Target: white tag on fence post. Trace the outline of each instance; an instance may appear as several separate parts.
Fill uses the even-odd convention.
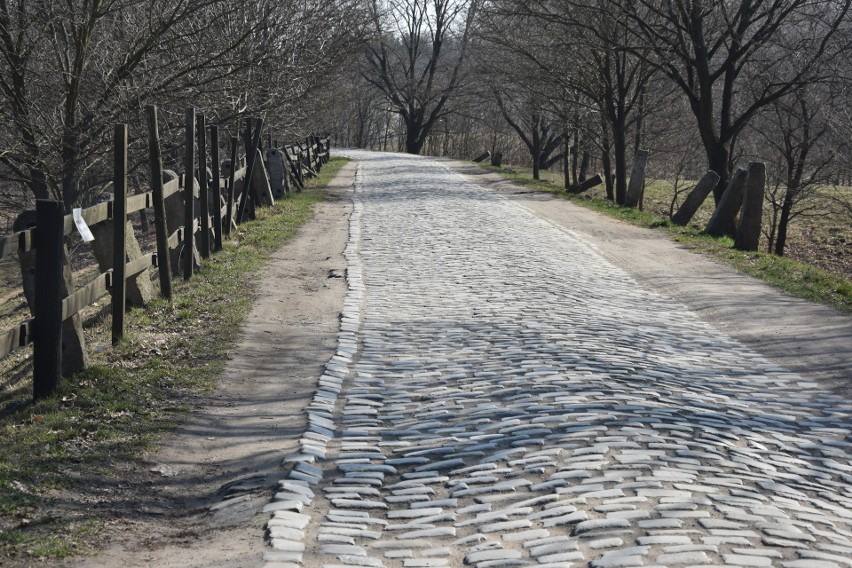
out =
[[[72,211],[72,216],[76,227],[84,242],[93,242],[94,237],[82,216],[82,208],[74,208]]]

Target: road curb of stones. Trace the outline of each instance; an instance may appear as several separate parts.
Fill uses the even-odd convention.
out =
[[[365,291],[363,279],[363,267],[360,256],[361,228],[363,205],[356,195],[360,184],[360,165],[356,171],[352,198],[353,208],[349,223],[349,236],[343,254],[346,264],[347,290],[341,315],[335,355],[326,363],[311,403],[306,407],[308,426],[299,441],[300,451],[283,457],[282,466],[289,471],[279,482],[279,490],[262,511],[273,514],[264,527],[272,550],[264,553],[265,568],[301,567],[305,551],[306,530],[312,519],[309,511],[318,509],[311,506],[319,497],[315,492],[323,477],[323,470],[315,464],[328,458],[329,446],[336,434],[335,417],[344,382],[351,374],[351,368],[358,352],[359,334]]]

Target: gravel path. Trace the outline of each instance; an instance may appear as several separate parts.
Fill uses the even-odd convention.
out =
[[[351,152],[359,161],[346,257],[348,289],[335,357],[328,363],[308,412],[309,427],[300,441],[301,450],[284,458],[290,472],[269,506],[267,567],[312,566],[462,566],[490,567],[771,566],[787,568],[852,567],[852,443],[849,439],[851,403],[772,363],[713,328],[684,307],[645,288],[582,241],[428,159],[400,155]]]

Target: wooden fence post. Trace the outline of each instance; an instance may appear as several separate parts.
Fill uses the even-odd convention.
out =
[[[218,251],[222,250],[222,227],[223,229],[222,218],[221,187],[221,175],[219,149],[219,137],[218,126],[212,125],[210,127],[211,147],[212,151],[211,162],[213,175],[212,184],[212,200],[214,204],[213,226],[214,236],[214,250]]]
[[[237,136],[231,136],[231,167],[228,185],[227,208],[225,230],[225,234],[230,235],[234,220],[234,209],[236,174],[238,167],[237,161],[239,140]]]
[[[253,199],[254,193],[252,190],[254,169],[259,146],[263,123],[263,119],[257,119],[256,125],[252,134],[246,137],[247,141],[250,140],[246,149],[247,153],[247,160],[246,175],[243,186],[243,197],[240,201],[239,211],[237,217],[237,222],[242,224],[247,206],[249,200]],[[252,123],[249,119],[248,126]]]
[[[33,338],[34,342],[33,367],[33,399],[37,400],[48,397],[54,392],[59,383],[61,368],[62,334],[62,303],[61,284],[63,277],[63,265],[64,211],[62,202],[46,200],[38,200],[36,204],[36,226],[35,233],[36,255],[35,264],[36,268],[35,289],[33,310],[35,319]]]
[[[157,248],[157,257],[161,295],[171,301],[172,297],[170,257],[168,242],[168,233],[163,192],[163,168],[156,106],[147,106],[149,138],[149,158],[151,169],[151,186],[152,190]]]
[[[113,185],[114,191],[113,208],[112,213],[114,234],[113,247],[112,306],[112,345],[117,344],[123,336],[126,299],[126,270],[127,254],[126,250],[127,228],[127,158],[128,128],[126,124],[120,124],[115,127],[114,136],[114,178]]]
[[[195,217],[194,204],[194,186],[195,152],[194,148],[195,132],[195,109],[191,107],[186,109],[186,136],[184,185],[185,203],[184,228],[183,273],[184,280],[188,280],[192,277],[194,264],[194,221]]]
[[[296,165],[290,157],[289,152],[290,147],[285,146],[282,150],[285,161],[287,165],[288,174],[284,177],[288,178],[292,177],[293,182],[296,187],[296,191],[299,192],[304,188],[300,178]],[[289,192],[289,182],[288,180],[288,194]]]
[[[298,148],[298,157],[297,161],[298,171],[298,176],[300,183],[303,188],[307,178],[305,171],[305,155],[304,150],[301,145],[301,143],[296,143],[296,147]]]
[[[199,113],[196,118],[196,129],[198,149],[198,178],[200,189],[199,199],[200,209],[199,213],[200,219],[200,253],[202,258],[209,258],[210,254],[210,227],[209,204],[209,191],[207,171],[207,154],[206,131],[206,123],[204,114]]]
[[[246,174],[243,180],[242,189],[237,203],[236,220],[236,224],[241,224],[244,219],[245,211],[247,210],[248,202],[251,198],[252,193],[250,184],[252,179],[249,175],[253,166],[254,156],[254,152],[252,152],[252,119],[247,117],[243,137],[243,145],[245,152],[246,170]]]

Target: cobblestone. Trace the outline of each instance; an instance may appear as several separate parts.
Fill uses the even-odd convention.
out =
[[[602,568],[642,566],[769,566],[773,568],[849,568],[852,555],[852,444],[849,440],[851,403],[809,380],[774,365],[700,320],[694,313],[647,289],[601,257],[590,244],[424,158],[387,154],[353,153],[359,161],[346,251],[348,292],[343,309],[336,356],[326,365],[315,396],[307,408],[308,425],[296,454],[281,457],[285,473],[270,506],[268,567],[300,563],[309,549],[320,566],[414,567],[474,565],[479,568],[527,565]]]

